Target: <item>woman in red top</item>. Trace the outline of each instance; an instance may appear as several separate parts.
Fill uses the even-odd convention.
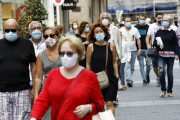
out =
[[[54,69],[50,72],[46,80],[43,90],[38,97],[35,102],[31,113],[31,120],[37,120],[41,119],[50,106],[52,107],[51,115],[51,119],[53,119],[58,109],[59,104],[66,90],[72,82],[84,68],[79,65],[79,61],[77,60],[82,60],[84,57],[85,51],[84,46],[81,41],[81,40],[74,36],[69,36],[61,39],[58,48],[62,62],[62,67]],[[99,109],[104,109],[104,101],[96,74],[88,70],[86,70],[86,71],[76,83],[70,90],[65,100],[62,105],[61,109],[58,112],[57,116],[57,120],[92,120],[92,115],[98,114],[97,113],[101,110]],[[96,108],[95,103],[98,102],[101,108]]]

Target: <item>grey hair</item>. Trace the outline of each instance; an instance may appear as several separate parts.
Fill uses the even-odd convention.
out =
[[[38,21],[32,21],[29,25],[29,31],[30,29],[30,28],[33,23],[37,23],[40,24],[40,25],[42,29],[42,26],[40,22]]]
[[[172,23],[173,24],[174,19],[170,16],[164,16],[162,19],[161,25],[162,25],[164,18],[168,18],[169,20],[169,27]]]
[[[112,17],[110,13],[106,12],[100,14],[100,17],[101,19],[103,14],[108,14],[108,16],[111,20]]]
[[[43,29],[43,35],[44,35],[46,30],[53,29],[55,34],[55,35],[59,35],[59,34],[58,30],[54,27],[47,27]]]

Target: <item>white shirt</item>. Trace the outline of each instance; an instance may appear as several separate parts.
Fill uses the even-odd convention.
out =
[[[131,52],[130,48],[128,44],[128,42],[124,41],[122,41],[122,56],[121,63],[126,63],[128,60],[130,63],[131,56]]]
[[[137,28],[133,27],[130,27],[132,28],[128,31],[124,28],[126,27],[124,27],[120,29],[120,31],[122,34],[122,41],[124,41],[128,42],[128,44],[130,48],[131,51],[136,51],[137,50],[136,43],[136,39],[139,39],[141,37]]]
[[[109,38],[108,42],[113,43],[114,43],[113,34],[112,33],[112,29],[110,25],[109,30],[110,31],[108,31],[110,35],[110,40]]]
[[[32,38],[28,39],[33,43],[35,53],[36,57],[37,57],[39,53],[40,53],[44,50],[46,49],[46,45],[43,38],[42,38],[40,43],[37,45],[32,41]],[[30,83],[31,87],[33,85],[32,82],[32,78],[31,74],[30,65],[29,66],[29,71]],[[44,79],[44,76],[43,77]]]
[[[150,25],[148,30],[147,34],[151,36],[152,40],[152,44],[153,44],[157,31],[163,28],[163,26],[159,26],[155,23],[154,23]]]

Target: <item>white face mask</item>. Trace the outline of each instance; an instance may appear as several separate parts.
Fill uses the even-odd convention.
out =
[[[55,41],[57,40],[49,37],[45,40],[46,46],[47,46],[51,47],[55,45],[57,41]]]
[[[102,24],[107,25],[109,24],[109,21],[107,19],[103,19],[102,22]]]
[[[73,68],[71,67],[75,66],[76,63],[78,59],[78,54],[76,53],[75,55],[74,53],[72,57],[69,57],[65,54],[62,58],[61,56],[62,66],[64,66],[66,68]]]

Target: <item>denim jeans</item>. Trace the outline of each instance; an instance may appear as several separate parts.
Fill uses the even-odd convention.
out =
[[[126,66],[126,81],[129,82],[133,83],[132,76],[134,71],[134,67],[137,54],[137,51],[131,51],[131,57],[130,64]]]
[[[146,76],[149,76],[150,72],[151,63],[151,59],[149,57],[149,61],[147,58],[146,60],[148,51],[144,49],[145,50],[141,50],[141,55],[139,56],[137,56],[137,58],[139,62],[141,75],[143,80],[147,81],[146,78]],[[145,57],[146,65],[146,73],[145,75],[144,66],[144,59]]]
[[[160,78],[161,88],[162,91],[166,91],[166,87],[165,74],[164,67],[166,61],[167,64],[167,70],[168,84],[167,91],[168,93],[172,93],[173,83],[173,71],[174,61],[174,57],[163,57],[159,56],[158,60],[159,74]]]
[[[125,71],[125,67],[126,63],[121,63],[119,67],[119,74],[122,86],[123,85],[125,85],[125,75],[124,77]]]

